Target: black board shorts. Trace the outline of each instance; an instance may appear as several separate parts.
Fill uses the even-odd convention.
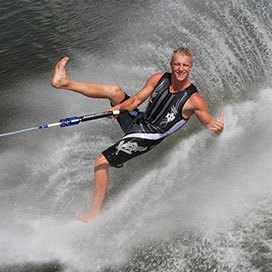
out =
[[[106,158],[112,167],[118,168],[123,167],[123,164],[129,160],[135,157],[145,153],[149,151],[162,141],[162,139],[156,140],[152,140],[135,137],[131,137],[130,138],[128,134],[127,137],[120,140],[116,143],[107,149],[102,152],[102,153]],[[133,125],[137,117],[140,113],[138,109],[134,110],[134,111],[121,114],[117,117],[117,121],[125,134]],[[127,93],[125,98],[122,102],[129,98]]]

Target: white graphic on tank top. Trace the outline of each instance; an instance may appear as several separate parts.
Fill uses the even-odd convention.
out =
[[[120,151],[122,151],[128,154],[132,154],[134,152],[138,152],[136,151],[143,152],[147,149],[147,147],[143,147],[138,145],[137,143],[132,141],[126,142],[123,139],[116,148],[116,150],[115,154],[118,155]]]
[[[170,112],[168,112],[164,118],[162,120],[159,125],[162,128],[166,127],[169,123],[173,122],[178,114],[178,109],[180,105],[183,100],[183,99],[186,95],[186,92],[181,98],[177,100],[176,104],[172,106]]]
[[[175,115],[172,111],[171,113],[167,113],[166,117],[167,121],[167,122],[171,122],[175,119]]]
[[[153,99],[157,96],[159,91],[162,87],[165,81],[164,79],[159,85],[158,87],[157,85],[157,87],[153,92],[150,97],[149,100],[150,103],[153,103]]]

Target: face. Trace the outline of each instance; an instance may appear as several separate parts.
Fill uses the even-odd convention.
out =
[[[170,65],[172,72],[173,75],[177,81],[181,81],[188,80],[190,71],[192,70],[193,64],[191,63],[191,59],[189,56],[175,55],[172,60],[170,64]]]

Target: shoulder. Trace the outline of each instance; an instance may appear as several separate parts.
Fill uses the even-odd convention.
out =
[[[200,112],[206,112],[207,110],[207,106],[205,100],[201,97],[199,93],[193,93],[189,99],[187,101],[184,106],[183,110],[183,114],[186,119],[186,117],[188,118],[195,113]]]
[[[147,87],[154,88],[159,81],[165,73],[164,72],[162,73],[156,73],[150,76],[146,82],[145,87]]]
[[[191,109],[193,110],[197,110],[207,106],[205,101],[198,92],[195,93],[193,93],[190,98],[189,97],[188,104],[189,104]]]
[[[156,73],[151,76],[148,80],[153,81],[157,83],[162,77],[165,73],[166,72],[161,72],[163,73]]]
[[[188,99],[183,108],[182,113],[185,118],[188,118],[195,114],[199,117],[199,114],[202,113],[207,113],[208,111],[207,106],[205,100],[201,97],[199,93],[193,93],[189,99]]]

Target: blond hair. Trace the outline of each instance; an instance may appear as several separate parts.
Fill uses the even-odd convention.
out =
[[[193,58],[192,51],[190,49],[183,47],[178,47],[180,48],[176,48],[173,52],[171,59],[171,63],[172,63],[174,56],[179,55],[183,56],[187,56],[191,58],[191,63],[193,63]]]

